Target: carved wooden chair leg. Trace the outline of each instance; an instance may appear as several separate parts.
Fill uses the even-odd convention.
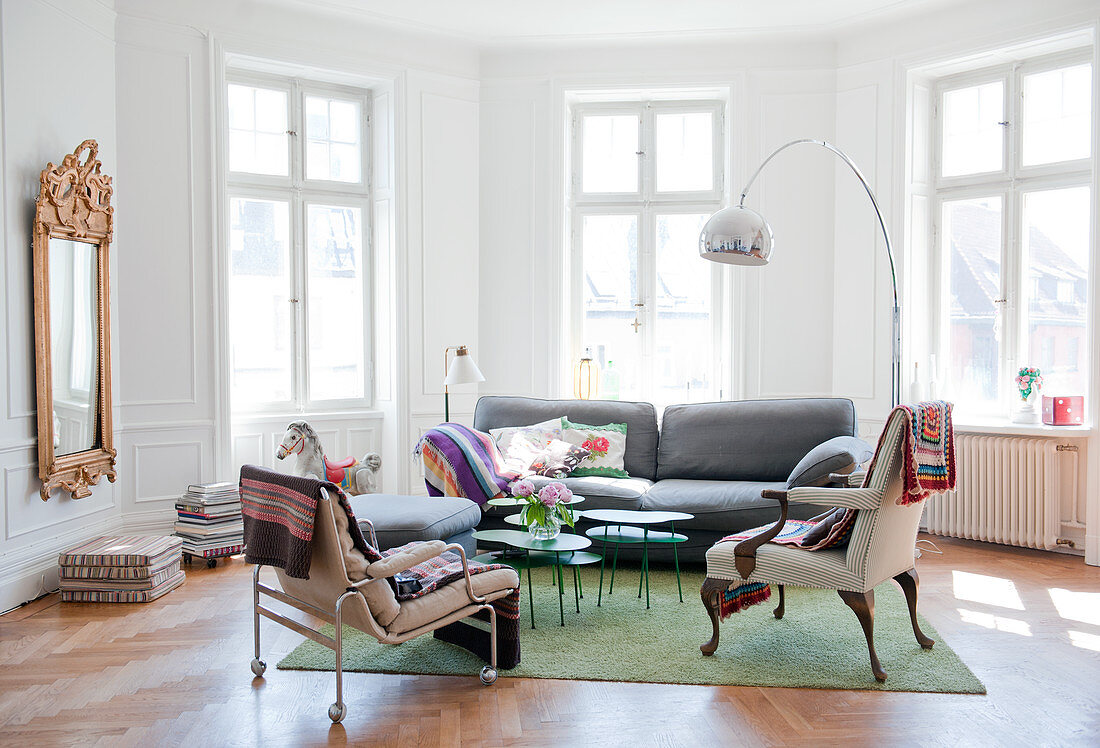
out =
[[[861,593],[842,590],[838,590],[839,596],[855,613],[863,629],[866,638],[872,670],[877,681],[884,683],[888,676],[881,666],[874,647],[873,638],[874,606],[874,590],[869,590],[865,593]]]
[[[712,637],[700,647],[702,654],[708,656],[713,655],[717,648],[719,642],[720,630],[719,605],[720,595],[731,585],[728,580],[713,579],[708,577],[704,581],[700,593],[703,604],[706,609],[712,624]]]
[[[785,585],[778,585],[779,597],[779,603],[773,612],[776,619],[782,619],[785,611]]]
[[[919,585],[919,578],[915,568],[895,576],[894,579],[903,591],[908,605],[913,631],[916,639],[923,649],[931,649],[935,641],[923,633],[919,626],[917,618],[917,601]]]

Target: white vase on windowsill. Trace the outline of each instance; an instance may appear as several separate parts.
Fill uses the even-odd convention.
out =
[[[1041,422],[1041,414],[1037,406],[1037,402],[1040,396],[1038,389],[1034,389],[1029,397],[1025,400],[1021,400],[1013,414],[1012,418],[1012,422],[1022,424],[1036,424]]]

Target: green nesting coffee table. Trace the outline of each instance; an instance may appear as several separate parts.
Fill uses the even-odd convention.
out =
[[[641,598],[643,579],[645,585],[647,610],[650,606],[648,571],[649,567],[648,548],[651,543],[672,544],[680,602],[683,602],[682,589],[678,561],[677,545],[688,540],[687,536],[675,532],[674,522],[693,519],[694,515],[682,512],[621,510],[591,510],[584,513],[585,518],[590,521],[605,523],[601,526],[591,528],[585,533],[588,537],[603,544],[603,554],[605,558],[608,542],[615,545],[612,571],[608,594],[612,594],[617,561],[618,547],[622,544],[643,544],[642,570],[640,575],[638,597]],[[601,561],[600,588],[597,605],[602,602],[602,585],[605,562]],[[650,525],[669,524],[670,532],[650,530]]]
[[[593,544],[587,537],[574,534],[562,534],[551,540],[536,540],[525,530],[481,530],[473,532],[473,537],[480,541],[500,543],[523,552],[512,556],[508,551],[495,551],[476,555],[474,560],[483,563],[504,563],[521,572],[526,568],[527,574],[532,628],[535,628],[531,568],[552,567],[556,572],[559,591],[559,613],[561,625],[564,626],[564,595],[563,566],[573,567],[576,608],[579,614],[579,591],[576,567],[602,561],[602,556],[584,551]]]

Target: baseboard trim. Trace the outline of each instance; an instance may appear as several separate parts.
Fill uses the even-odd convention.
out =
[[[58,556],[65,549],[99,535],[117,534],[123,529],[123,518],[118,515],[96,523],[82,526],[73,530],[40,540],[25,548],[0,554],[0,611],[8,611],[36,598],[41,594],[58,589]]]

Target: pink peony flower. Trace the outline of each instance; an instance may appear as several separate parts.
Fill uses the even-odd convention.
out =
[[[538,492],[538,498],[541,503],[547,507],[551,508],[557,505],[563,498],[563,492],[569,492],[561,483],[554,482],[546,485]]]
[[[534,484],[529,480],[523,479],[512,483],[510,487],[512,492],[513,497],[524,498],[531,496],[535,493],[535,489]]]

